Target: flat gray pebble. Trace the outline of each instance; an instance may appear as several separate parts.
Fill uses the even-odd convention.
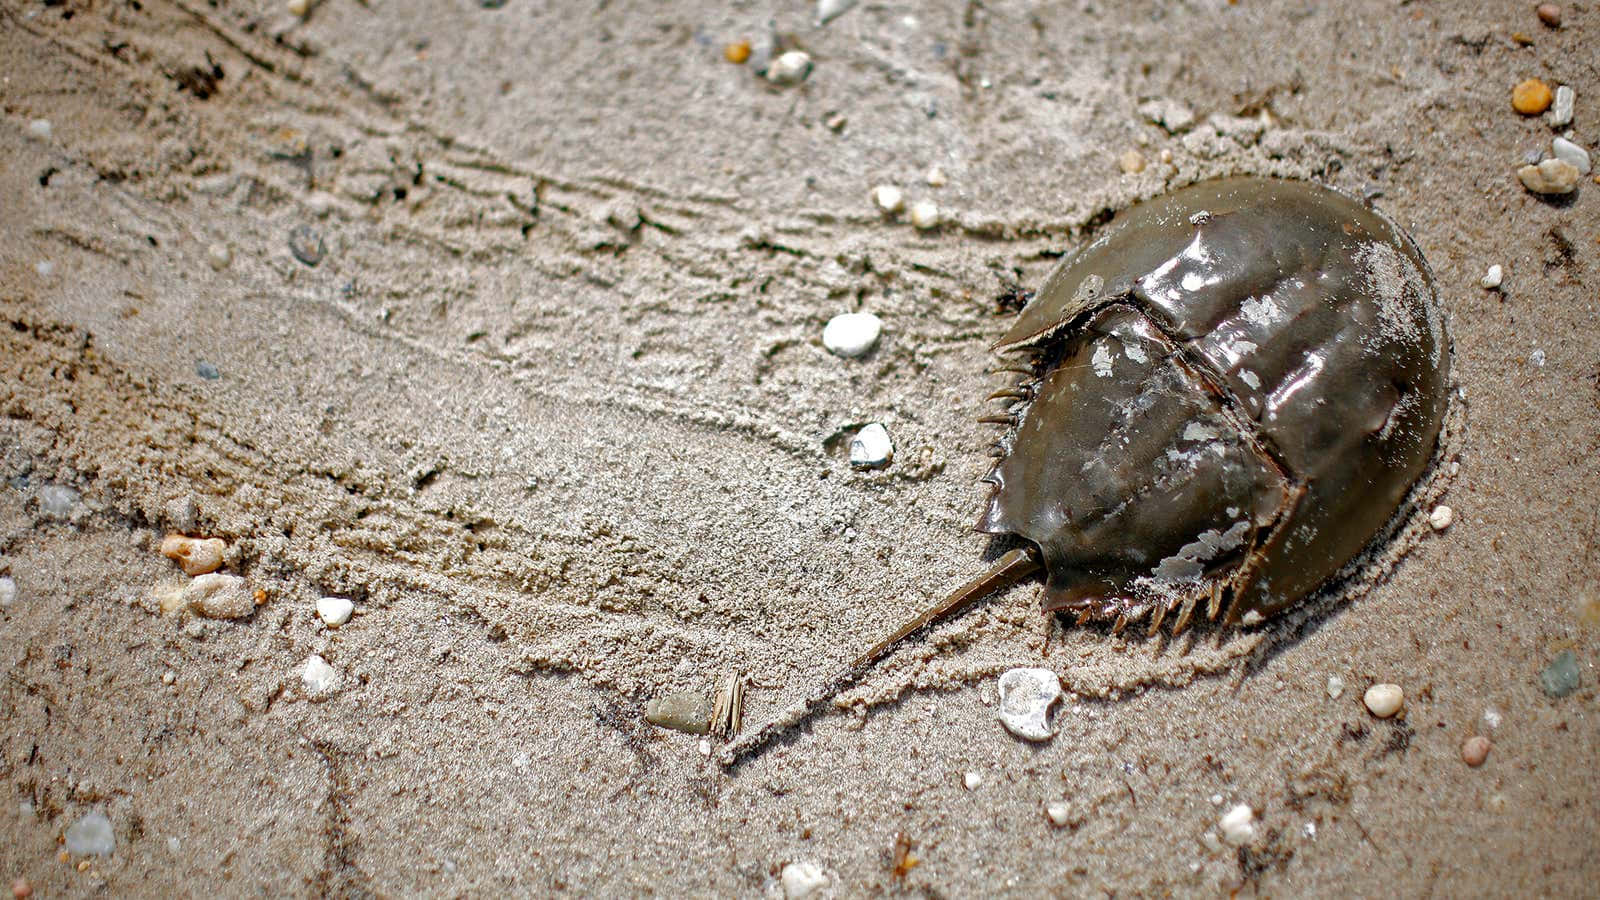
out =
[[[196,374],[203,379],[208,380],[218,380],[221,376],[220,370],[214,365],[205,361],[198,361],[195,367]]]
[[[1580,685],[1581,679],[1578,661],[1575,653],[1569,649],[1558,654],[1540,674],[1540,683],[1545,693],[1552,698],[1558,699],[1573,693]]]

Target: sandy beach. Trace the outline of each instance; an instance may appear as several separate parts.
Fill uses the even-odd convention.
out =
[[[1534,194],[1516,175],[1562,137],[1593,155],[1600,144],[1600,5],[1567,3],[1551,25],[1528,2],[853,3],[747,2],[96,0],[0,3],[0,793],[0,869],[18,896],[1504,896],[1584,896],[1600,876],[1600,330],[1600,178],[1586,173],[1571,194]],[[1365,199],[1407,230],[1432,268],[1455,346],[1445,474],[1367,578],[1256,628],[1199,627],[1176,637],[1049,622],[1030,581],[903,646],[806,726],[731,773],[716,760],[723,741],[648,724],[649,701],[743,677],[745,730],[761,726],[910,615],[989,565],[997,545],[975,531],[995,429],[979,425],[1012,290],[1030,290],[1118,211],[1168,190],[1231,173],[1312,180]],[[1043,742],[1019,741],[997,722],[997,678],[1018,666],[1052,669],[1065,691]],[[214,615],[202,614],[196,579],[158,551],[169,533],[221,540]],[[824,348],[824,323],[847,311],[877,315],[882,336],[857,359]],[[1513,87],[1529,79],[1573,89],[1572,121],[1513,109]],[[882,469],[851,467],[850,438],[870,422],[886,426],[895,455]],[[1378,719],[1362,699],[1379,682],[1404,690],[1401,714]],[[761,75],[786,51],[807,55],[787,81]],[[350,600],[350,620],[331,628],[318,600]],[[875,204],[878,185],[900,189],[904,211]],[[1479,766],[1462,760],[1473,737],[1490,741]],[[1442,531],[1426,520],[1440,502],[1454,512]]]

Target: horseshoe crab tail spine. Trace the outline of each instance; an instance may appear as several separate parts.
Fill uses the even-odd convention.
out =
[[[1036,550],[1030,547],[1013,550],[1003,555],[987,570],[908,621],[809,693],[806,697],[767,725],[732,742],[723,749],[719,759],[724,768],[731,769],[753,758],[786,733],[815,717],[839,694],[859,681],[873,665],[903,641],[920,631],[963,611],[979,600],[1016,584],[1042,570],[1043,565]]]

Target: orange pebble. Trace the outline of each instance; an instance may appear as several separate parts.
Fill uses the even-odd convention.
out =
[[[23,900],[33,895],[33,889],[29,883],[25,878],[18,877],[12,881],[12,889],[14,900]]]
[[[1552,90],[1544,83],[1537,79],[1528,79],[1516,85],[1512,93],[1512,105],[1519,114],[1531,116],[1541,114],[1551,105],[1553,98]]]
[[[749,41],[740,41],[727,44],[724,49],[724,55],[727,61],[736,65],[745,63],[751,55],[751,46]]]

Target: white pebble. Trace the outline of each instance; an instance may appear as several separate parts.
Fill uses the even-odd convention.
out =
[[[1400,686],[1388,683],[1379,683],[1368,688],[1363,697],[1364,704],[1373,715],[1379,718],[1388,718],[1398,713],[1403,704],[1403,691]]]
[[[1441,504],[1435,507],[1429,514],[1429,524],[1436,531],[1444,531],[1452,525],[1454,520],[1454,512],[1450,506]]]
[[[91,811],[80,818],[67,828],[64,835],[65,847],[69,853],[79,856],[95,855],[100,856],[111,856],[115,849],[115,836],[111,823],[104,813],[97,811]]]
[[[698,751],[704,758],[709,758],[712,752],[712,748],[709,740],[702,738],[697,745]]]
[[[0,608],[6,608],[12,606],[15,601],[17,590],[16,584],[13,578],[9,576],[0,576]]]
[[[1049,740],[1055,734],[1049,724],[1049,710],[1061,696],[1060,679],[1054,671],[1041,668],[1016,668],[1001,674],[998,685],[1000,702],[998,716],[1004,727],[1015,736],[1032,741]]]
[[[1480,280],[1480,286],[1487,290],[1494,290],[1499,288],[1503,281],[1503,267],[1499,264],[1492,264],[1488,268],[1485,274]]]
[[[308,658],[302,670],[301,676],[306,692],[313,696],[325,694],[337,687],[339,680],[339,673],[319,655],[313,653]]]
[[[963,781],[965,788],[969,791],[975,790],[982,785],[983,778],[980,772],[973,771],[964,772]]]
[[[345,624],[349,621],[353,612],[353,602],[347,598],[329,596],[319,598],[316,602],[316,612],[327,628],[336,629]]]
[[[835,355],[845,357],[860,357],[872,349],[878,341],[882,328],[882,320],[870,313],[847,313],[832,317],[825,326],[822,337],[825,348]]]
[[[885,213],[893,215],[901,212],[904,208],[904,192],[895,185],[883,184],[872,189],[872,201]]]
[[[207,251],[208,264],[215,270],[221,270],[227,267],[231,262],[231,250],[227,244],[219,242],[210,245]]]
[[[1064,827],[1071,822],[1071,807],[1069,802],[1063,799],[1046,802],[1045,807],[1046,815],[1056,827]]]
[[[1565,160],[1554,158],[1541,160],[1537,165],[1525,165],[1517,170],[1517,176],[1526,189],[1535,193],[1547,195],[1567,194],[1575,191],[1582,176],[1575,165]]]
[[[925,230],[937,227],[941,220],[941,214],[936,202],[925,199],[915,202],[910,208],[909,218],[912,225],[918,229]]]
[[[1555,90],[1552,105],[1546,117],[1547,123],[1554,128],[1560,128],[1570,124],[1573,118],[1575,92],[1572,87],[1565,85],[1558,85]]]
[[[827,25],[830,21],[848,11],[856,5],[857,0],[819,0],[816,7],[816,26]]]
[[[1317,825],[1313,822],[1306,822],[1303,827],[1302,832],[1307,839],[1314,839],[1317,832]]]
[[[1555,158],[1565,161],[1577,169],[1581,175],[1588,175],[1592,170],[1592,164],[1590,154],[1581,146],[1565,138],[1557,137],[1552,140],[1552,152]]]
[[[769,64],[765,75],[769,82],[781,85],[792,85],[805,80],[812,68],[811,56],[803,51],[789,51],[779,56]]]
[[[161,680],[164,685],[171,685],[175,683],[177,677],[174,671],[169,670],[163,673]]]
[[[1544,367],[1546,360],[1546,356],[1545,351],[1541,348],[1536,348],[1530,352],[1529,362],[1536,367]]]
[[[169,852],[175,855],[181,852],[181,842],[179,838],[175,836],[169,836],[166,841],[166,845]]]
[[[945,186],[948,182],[947,176],[942,168],[938,164],[934,164],[928,170],[925,177],[925,181],[929,186],[937,188]]]
[[[53,133],[53,128],[50,119],[33,119],[29,124],[28,129],[30,134],[35,137],[47,140],[51,138]]]
[[[1483,720],[1487,728],[1492,729],[1497,729],[1503,721],[1501,713],[1492,708],[1487,708],[1483,715]]]
[[[1222,816],[1218,823],[1218,830],[1223,840],[1233,846],[1241,846],[1253,840],[1255,834],[1253,809],[1247,804],[1237,804]]]
[[[55,269],[53,261],[43,260],[35,263],[35,268],[36,274],[42,278],[50,278],[54,273]]]
[[[818,895],[829,887],[831,880],[826,872],[816,863],[802,861],[788,863],[782,869],[780,878],[785,900],[800,900]]]
[[[1330,699],[1337,699],[1343,694],[1345,687],[1345,683],[1342,678],[1336,675],[1330,675],[1327,680],[1326,687],[1326,691]]]
[[[288,12],[292,15],[303,18],[309,13],[311,6],[310,0],[288,0],[287,5]]]
[[[894,447],[887,430],[881,423],[872,423],[859,430],[851,441],[849,449],[849,458],[851,466],[865,468],[878,468],[886,465],[893,459]]]

